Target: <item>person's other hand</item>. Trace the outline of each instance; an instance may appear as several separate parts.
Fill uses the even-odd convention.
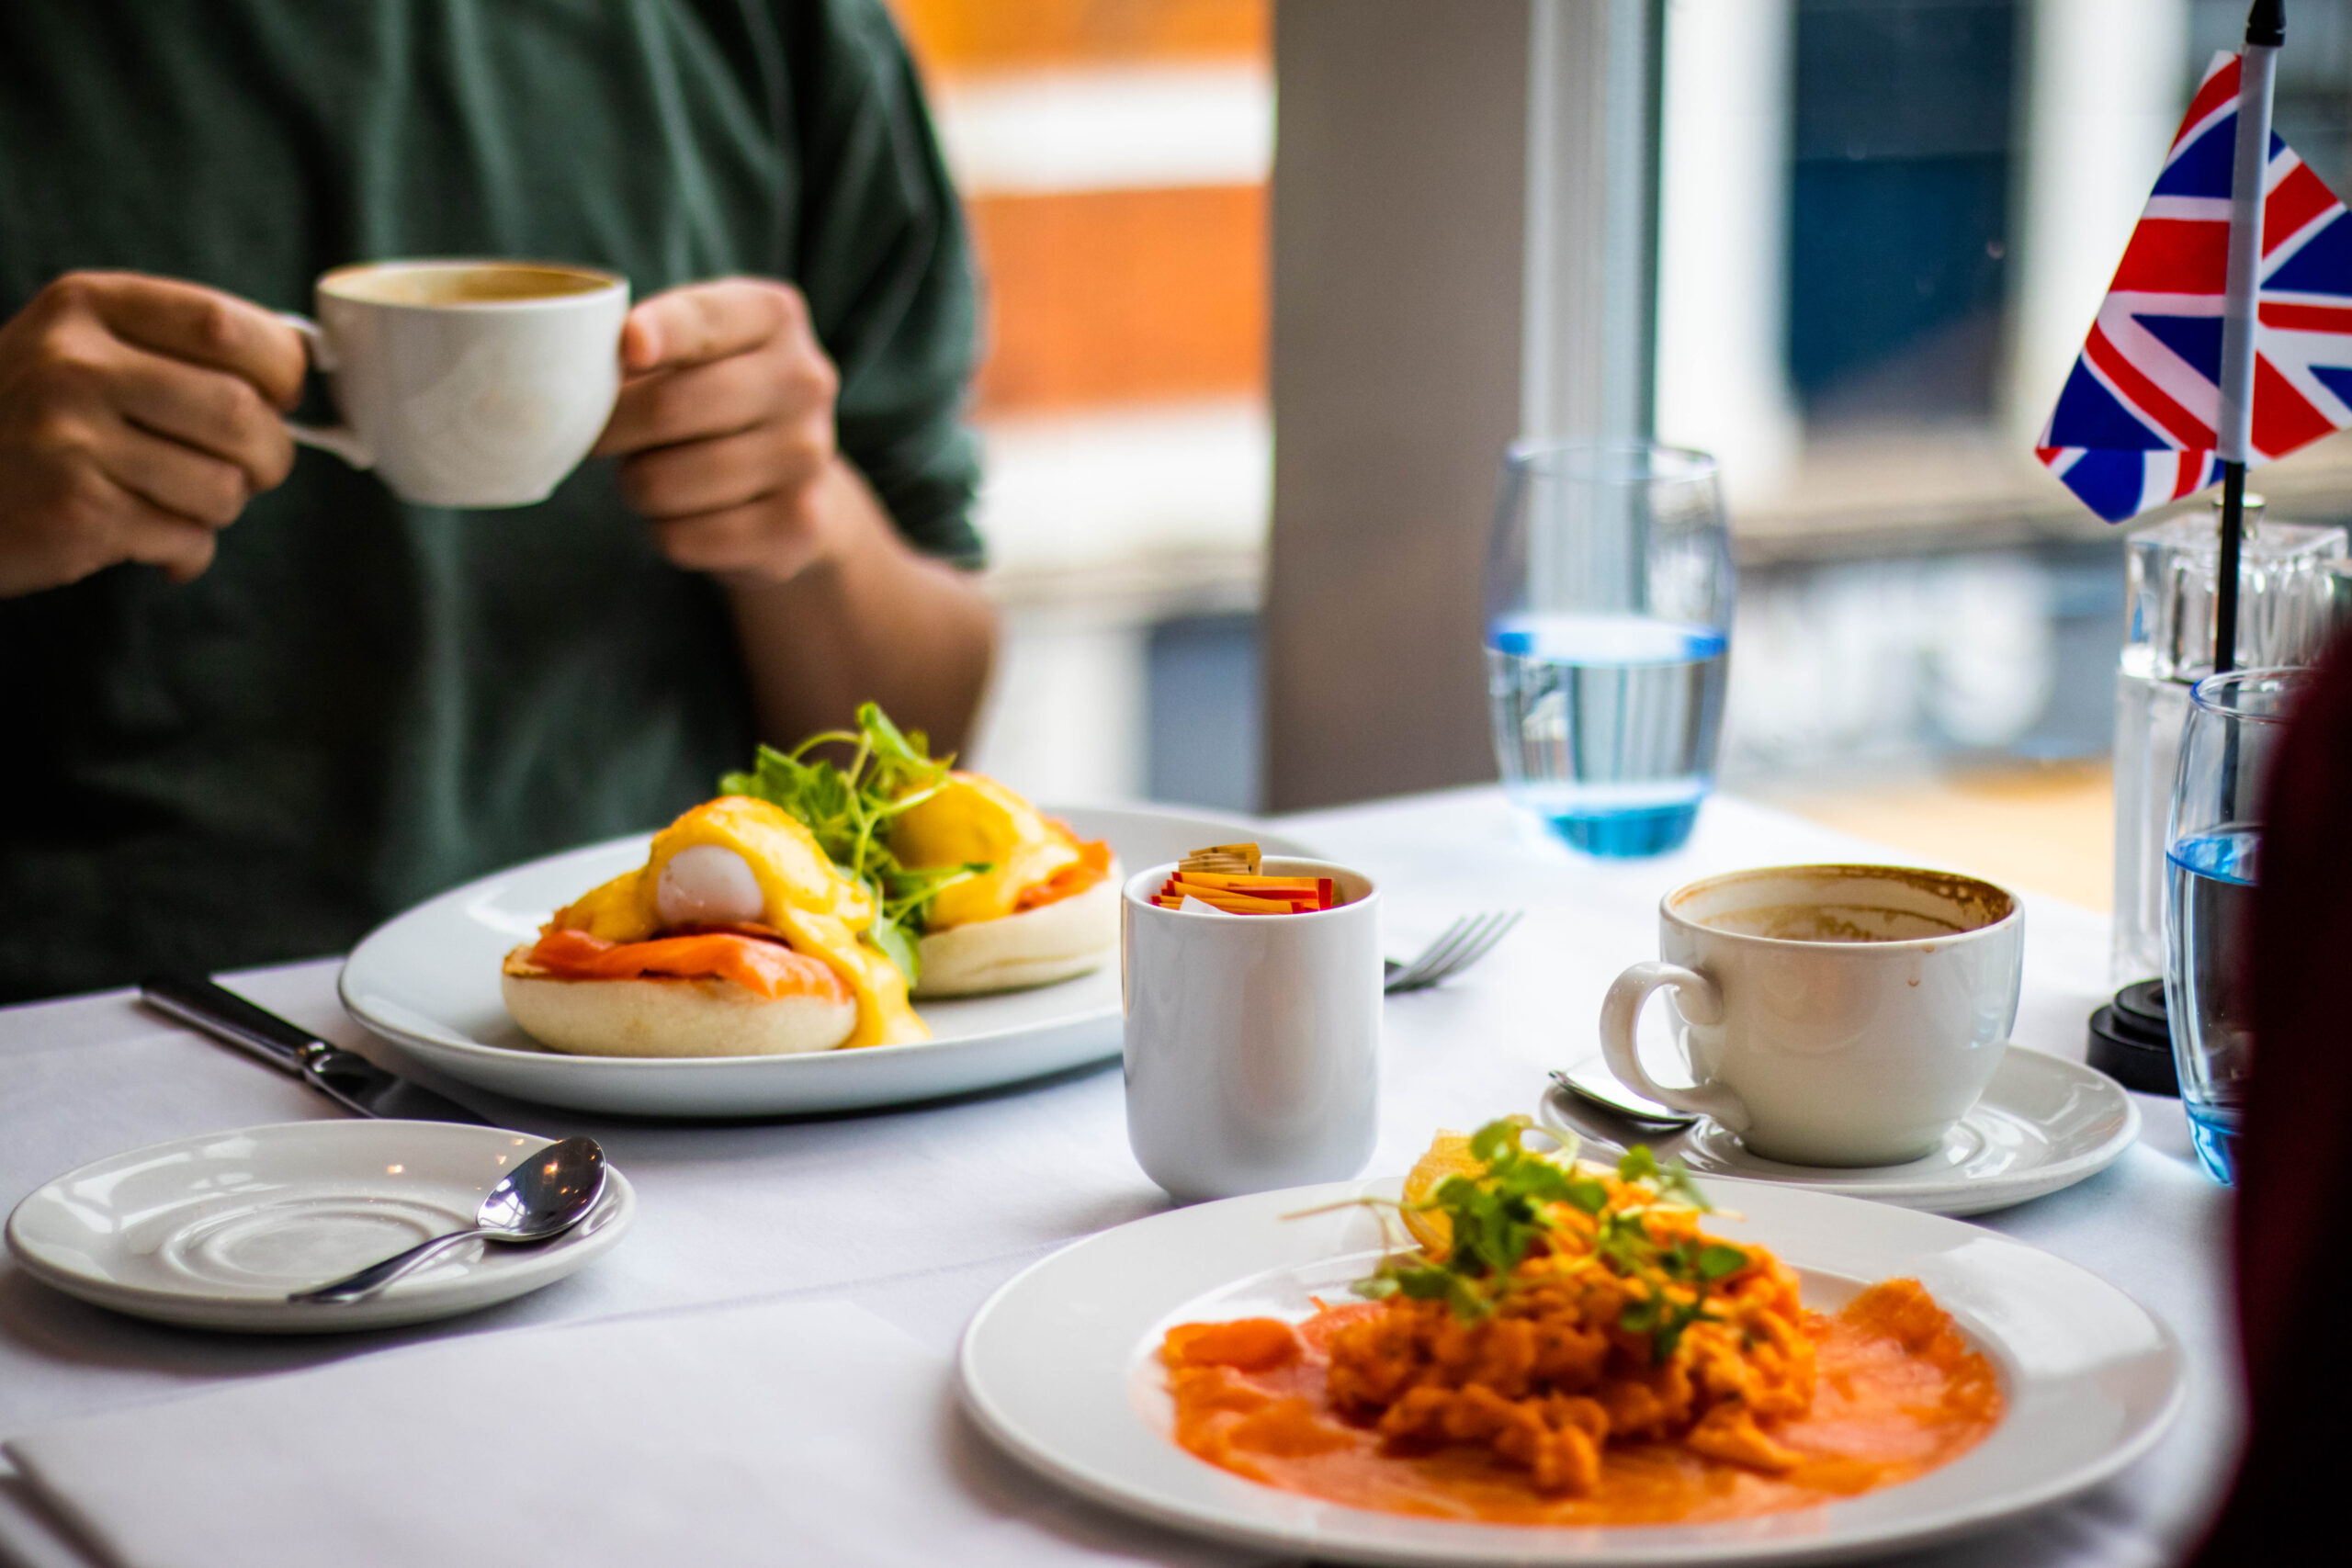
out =
[[[652,522],[661,550],[677,566],[751,581],[786,581],[824,558],[830,551],[828,489],[852,480],[837,459],[833,414],[839,375],[815,337],[804,298],[787,284],[753,278],[731,278],[682,287],[644,300],[628,314],[621,342],[624,384],[596,453],[623,457],[619,479],[628,502]]]
[[[128,273],[81,272],[58,277],[0,329],[0,597],[60,586],[124,560],[158,565],[178,582],[197,577],[214,558],[217,531],[233,522],[253,496],[283,481],[292,464],[292,444],[277,413],[294,406],[306,370],[299,333],[256,305],[199,285]]]

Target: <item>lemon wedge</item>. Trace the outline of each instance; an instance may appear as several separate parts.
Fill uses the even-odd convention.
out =
[[[1440,1130],[1405,1179],[1402,1195],[1404,1208],[1401,1218],[1408,1231],[1433,1260],[1443,1258],[1451,1245],[1451,1220],[1442,1213],[1419,1209],[1448,1177],[1458,1175],[1476,1176],[1484,1170],[1484,1164],[1472,1156],[1470,1135],[1450,1130]]]

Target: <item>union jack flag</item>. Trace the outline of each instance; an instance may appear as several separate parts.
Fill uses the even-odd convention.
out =
[[[2037,449],[2037,457],[2100,516],[2115,523],[2203,489],[2222,477],[2216,434],[2232,183],[2240,69],[2236,54],[2217,53],[2190,104],[2148,202]],[[2250,467],[2281,457],[2352,423],[2352,219],[2322,181],[2274,134],[2266,171]]]

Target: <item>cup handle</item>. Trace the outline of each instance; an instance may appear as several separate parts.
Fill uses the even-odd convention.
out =
[[[1711,1118],[1736,1134],[1747,1131],[1753,1118],[1736,1094],[1724,1085],[1701,1083],[1684,1089],[1658,1084],[1645,1070],[1638,1056],[1635,1030],[1640,1012],[1654,990],[1671,986],[1674,1002],[1687,1023],[1707,1026],[1722,1021],[1723,998],[1714,982],[1700,973],[1668,963],[1650,961],[1633,964],[1615,980],[1605,997],[1599,1025],[1604,1057],[1612,1074],[1630,1088],[1662,1105]],[[1686,1035],[1677,1033],[1686,1066],[1695,1080],[1699,1074],[1690,1066]]]
[[[330,452],[356,468],[364,470],[373,467],[373,454],[359,434],[347,425],[321,426],[288,419],[283,422],[290,436],[298,443]],[[312,366],[323,372],[333,372],[338,365],[328,339],[315,321],[299,314],[282,311],[277,318],[301,334]]]

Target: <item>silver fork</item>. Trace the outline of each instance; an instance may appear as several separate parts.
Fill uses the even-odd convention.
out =
[[[1490,912],[1459,919],[1417,956],[1405,964],[1384,959],[1384,993],[1391,995],[1434,987],[1479,961],[1522,919],[1523,910]]]

